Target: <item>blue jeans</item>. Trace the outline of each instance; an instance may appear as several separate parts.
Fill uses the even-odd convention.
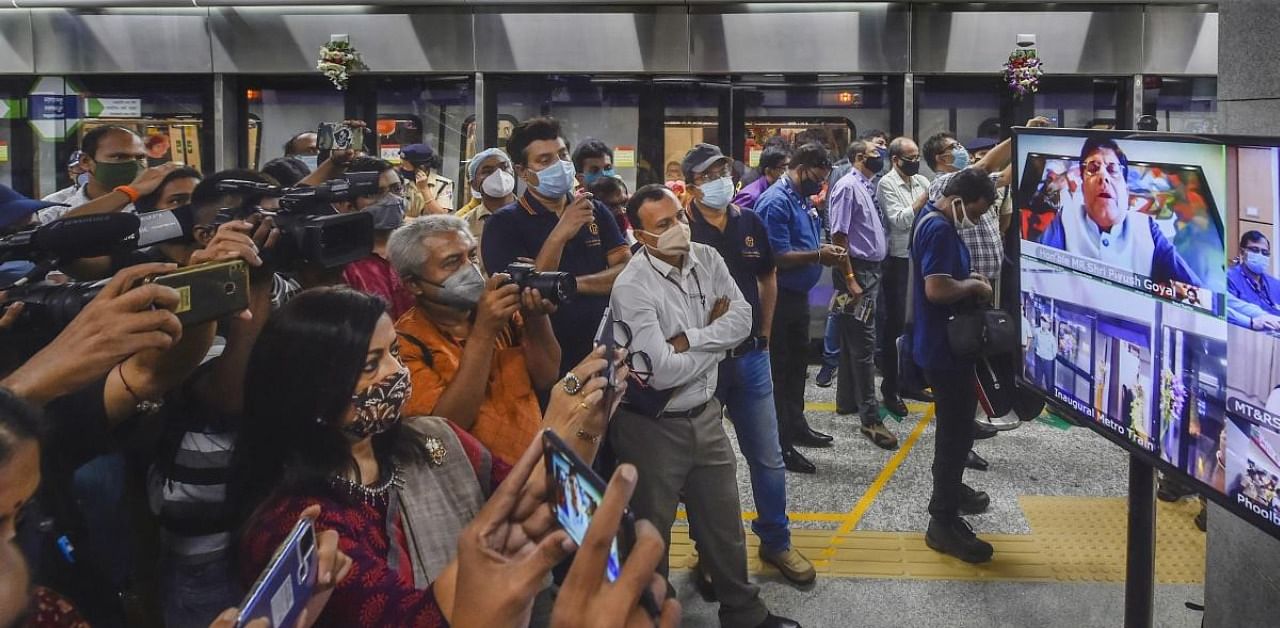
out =
[[[738,358],[727,358],[720,363],[717,396],[729,413],[741,451],[749,466],[753,496],[759,516],[752,523],[752,529],[768,552],[780,552],[790,548],[790,534],[786,503],[785,469],[778,437],[778,422],[774,403],[769,352],[757,350]]]
[[[837,368],[839,364],[840,348],[837,320],[837,313],[829,311],[826,317],[826,322],[823,343],[823,357],[822,361],[824,366],[830,368]]]

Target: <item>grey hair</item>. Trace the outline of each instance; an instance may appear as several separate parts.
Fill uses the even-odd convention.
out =
[[[456,232],[462,235],[469,240],[473,239],[467,224],[462,218],[448,214],[435,214],[411,219],[391,233],[387,246],[388,257],[392,266],[400,277],[417,277],[428,257],[428,252],[425,239],[432,236]]]
[[[891,157],[904,158],[908,144],[915,144],[910,138],[904,137],[899,137],[892,140],[889,145],[889,149]]]

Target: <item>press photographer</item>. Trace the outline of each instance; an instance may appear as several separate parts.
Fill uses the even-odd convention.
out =
[[[394,167],[386,161],[370,157],[358,157],[349,163],[345,177],[354,186],[372,179],[377,185],[365,185],[348,199],[334,202],[332,207],[341,214],[363,212],[372,215],[373,230],[372,253],[346,265],[343,272],[343,278],[346,284],[357,290],[383,298],[388,304],[388,311],[393,319],[397,319],[413,306],[413,297],[402,284],[399,276],[388,260],[387,242],[392,232],[404,222],[406,211],[406,189]]]
[[[401,339],[401,356],[412,377],[413,392],[407,403],[407,414],[443,416],[469,432],[501,459],[513,463],[534,439],[542,418],[537,395],[550,389],[557,379],[562,352],[547,316],[557,307],[538,290],[509,280],[509,275],[497,273],[486,280],[476,264],[477,242],[462,219],[442,214],[416,218],[391,234],[388,250],[391,262],[417,303],[395,326]]]

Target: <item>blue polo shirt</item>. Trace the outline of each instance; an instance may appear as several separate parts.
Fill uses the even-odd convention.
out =
[[[485,270],[491,273],[503,272],[509,264],[522,257],[534,260],[559,221],[559,216],[540,203],[533,195],[527,193],[514,203],[505,206],[487,218],[482,238],[481,249]],[[608,268],[608,254],[619,247],[625,247],[626,243],[611,212],[602,202],[593,201],[595,218],[593,223],[586,224],[564,247],[558,270],[578,277],[602,272]],[[562,304],[551,317],[552,326],[562,350],[561,374],[577,365],[593,348],[595,334],[609,300],[608,296],[584,295],[580,294],[568,303]]]
[[[760,335],[762,317],[761,304],[757,280],[758,276],[775,270],[772,248],[762,219],[752,211],[744,211],[730,204],[726,225],[723,231],[707,222],[693,202],[689,209],[692,240],[715,248],[724,260],[731,275],[745,298],[752,307],[753,318],[751,336]]]
[[[799,193],[792,184],[789,176],[783,176],[764,192],[756,202],[755,211],[763,218],[775,256],[792,251],[808,251],[817,250],[821,243],[820,237],[821,223],[818,213]],[[779,288],[806,294],[818,283],[822,273],[821,264],[815,263],[778,271],[778,281]]]
[[[960,238],[953,224],[939,213],[930,218],[923,224],[918,224],[939,210],[929,201],[918,214],[913,229],[915,235],[910,247],[910,255],[914,265],[913,288],[913,357],[920,368],[932,370],[960,370],[972,365],[960,361],[951,354],[946,331],[947,320],[953,312],[953,306],[931,303],[925,296],[924,279],[929,276],[947,275],[957,280],[969,279],[971,262],[968,248]]]

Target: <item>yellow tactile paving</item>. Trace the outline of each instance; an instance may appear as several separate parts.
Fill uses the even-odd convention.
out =
[[[812,560],[819,574],[828,577],[858,577],[904,579],[992,580],[1080,582],[1121,582],[1124,578],[1126,534],[1126,506],[1123,498],[1059,497],[1025,496],[1019,500],[1033,532],[1027,535],[982,535],[995,546],[995,558],[990,563],[975,566],[934,552],[925,545],[923,532],[885,532],[796,529],[792,531],[793,544]],[[1192,523],[1199,506],[1192,501],[1173,505],[1159,503],[1157,541],[1157,581],[1163,584],[1202,583],[1204,572],[1204,536]],[[671,565],[677,569],[687,566],[692,550],[686,526],[678,525],[672,530]],[[773,572],[773,568],[760,563],[757,557],[757,538],[748,532],[749,567],[754,573]],[[809,513],[816,520],[836,520],[835,513]]]

